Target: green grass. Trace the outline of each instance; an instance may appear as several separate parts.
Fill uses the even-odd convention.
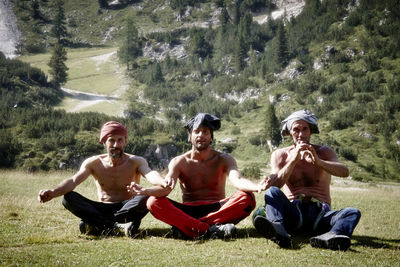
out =
[[[52,187],[72,173],[60,172],[31,174],[15,171],[0,171],[0,266],[186,266],[339,266],[399,266],[400,258],[400,207],[397,202],[400,197],[400,185],[374,185],[357,183],[347,180],[335,179],[332,185],[333,208],[352,206],[359,208],[363,214],[354,234],[350,251],[343,252],[312,248],[308,243],[306,238],[294,238],[294,249],[280,249],[272,242],[261,237],[255,232],[249,217],[237,225],[239,235],[238,239],[227,240],[183,241],[166,237],[171,227],[153,218],[150,213],[144,218],[141,226],[142,236],[135,239],[124,237],[100,238],[81,235],[78,229],[79,220],[62,207],[60,197],[42,205],[37,200],[37,194],[40,189]],[[91,198],[96,199],[93,179],[89,179],[78,187],[77,191]],[[256,195],[258,205],[263,204],[263,194]],[[171,197],[179,200],[179,190],[175,189]],[[235,192],[233,188],[229,185],[228,194]]]
[[[73,49],[68,49],[68,58],[66,64],[68,68],[68,81],[63,87],[70,89],[88,93],[119,97],[119,99],[87,104],[83,101],[70,97],[65,97],[62,101],[56,108],[64,109],[68,112],[83,112],[88,111],[99,112],[113,116],[122,116],[124,110],[126,105],[125,96],[125,92],[122,88],[128,86],[125,75],[125,70],[124,66],[119,64],[116,52],[117,47],[109,47],[107,48]],[[49,76],[49,69],[48,64],[51,54],[47,53],[44,54],[23,56],[18,59],[29,63],[33,66],[41,69],[45,74]]]

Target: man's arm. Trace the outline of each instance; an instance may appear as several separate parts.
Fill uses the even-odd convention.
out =
[[[162,197],[166,196],[173,190],[168,187],[157,186],[153,186],[148,188],[141,187],[141,186],[134,182],[131,182],[131,184],[127,186],[127,190],[133,195],[142,195],[149,196]]]
[[[300,151],[296,148],[288,152],[282,149],[279,149],[273,152],[271,156],[271,168],[272,174],[268,177],[267,182],[267,187],[273,186],[282,187],[287,181],[291,175],[296,165],[296,164],[300,157]]]
[[[141,175],[145,177],[151,184],[160,186],[162,187],[166,187],[166,182],[164,178],[156,171],[150,169],[147,162],[144,158],[140,157],[137,157],[137,162],[138,160],[139,165],[138,169]]]
[[[318,154],[313,147],[309,148],[315,159],[313,163],[317,166],[323,169],[330,174],[335,176],[342,177],[347,177],[349,174],[349,170],[346,165],[339,161],[336,154],[333,149],[327,146],[323,146],[318,149]]]
[[[179,177],[178,165],[179,159],[175,158],[170,162],[168,167],[169,171],[165,179],[162,180],[163,185],[156,185],[152,187],[148,188],[144,188],[140,186],[134,182],[127,186],[129,192],[130,192],[134,195],[142,195],[159,197],[163,197],[168,195],[172,191],[175,186],[178,175]],[[152,181],[160,181],[160,177],[162,178],[162,176],[157,173],[155,176],[149,173],[154,172],[154,171],[147,172],[145,177],[148,178],[147,176],[150,175],[150,179],[155,179]],[[147,165],[147,161],[145,165],[144,163],[142,166],[145,172],[151,169]]]
[[[58,197],[67,193],[75,189],[75,187],[81,183],[86,179],[88,178],[91,173],[89,165],[90,165],[90,159],[88,159],[83,162],[79,171],[71,177],[64,180],[58,185],[55,188],[51,189],[40,190],[38,196],[38,200],[42,203],[43,203],[47,202],[56,197]]]
[[[266,189],[266,185],[264,181],[262,181],[258,184],[256,184],[249,180],[243,177],[238,170],[236,162],[234,158],[228,155],[226,155],[226,159],[227,167],[228,177],[230,181],[236,189],[249,192],[260,192]]]

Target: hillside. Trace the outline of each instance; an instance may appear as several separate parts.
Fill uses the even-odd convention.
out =
[[[331,145],[352,169],[351,176],[355,179],[365,181],[385,180],[399,181],[400,140],[399,123],[400,119],[399,80],[400,65],[399,54],[399,8],[395,1],[370,2],[365,0],[355,1],[271,1],[241,1],[240,6],[234,1],[159,1],[130,1],[110,2],[108,7],[100,8],[97,1],[72,1],[64,3],[69,39],[69,54],[82,55],[80,60],[69,58],[70,78],[64,87],[110,97],[128,81],[130,88],[115,97],[125,100],[124,119],[132,128],[132,134],[139,139],[131,148],[133,153],[152,155],[150,144],[174,144],[177,149],[170,150],[167,159],[185,148],[186,134],[179,128],[183,121],[199,111],[214,113],[223,119],[222,130],[216,134],[216,147],[233,154],[244,172],[253,176],[252,171],[259,169],[267,174],[270,151],[266,145],[266,118],[269,105],[274,105],[279,121],[296,109],[309,108],[320,118],[321,134],[314,137],[314,142]],[[127,72],[125,63],[118,67],[119,71],[125,70],[127,75],[123,80],[111,80],[107,83],[101,77],[119,72],[114,68],[103,71],[87,72],[94,65],[86,65],[89,52],[101,49],[120,55],[129,17],[140,34],[142,54],[133,60]],[[50,19],[53,1],[39,1],[41,14],[39,35],[33,35],[29,25],[32,21],[24,1],[14,1],[14,8],[23,37],[25,51],[48,53],[53,38],[48,33],[51,27]],[[83,136],[96,132],[101,122],[96,119],[87,130]],[[115,88],[105,91],[98,90],[106,83]],[[31,158],[41,162],[49,152],[45,151],[41,156]],[[33,64],[32,56],[27,55],[20,58]],[[42,47],[32,46],[40,38]],[[46,63],[41,63],[40,68],[47,72]],[[9,129],[14,132],[18,126],[10,124]],[[286,19],[275,16],[286,12]],[[73,136],[75,143],[83,137]],[[21,160],[28,157],[20,154],[17,158]],[[60,106],[71,106],[64,100]],[[101,103],[98,110],[107,109]],[[113,111],[117,117],[121,112]],[[83,72],[78,67],[86,67]],[[55,157],[62,158],[64,153]]]

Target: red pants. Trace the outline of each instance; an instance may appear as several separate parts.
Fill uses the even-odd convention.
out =
[[[223,224],[228,223],[232,223],[236,224],[246,217],[250,215],[256,204],[254,195],[250,192],[237,191],[233,196],[217,201],[201,201],[181,203],[176,202],[166,197],[157,198],[155,197],[150,197],[147,202],[147,207],[153,215],[156,218],[166,223],[176,227],[189,237],[196,237],[205,233],[210,226],[218,223]]]

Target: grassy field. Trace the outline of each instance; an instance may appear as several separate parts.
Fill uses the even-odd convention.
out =
[[[274,243],[258,235],[252,225],[249,217],[237,225],[239,237],[231,240],[218,240],[186,241],[173,239],[168,235],[171,227],[153,218],[150,213],[144,218],[141,227],[142,235],[135,239],[124,237],[99,238],[81,235],[78,229],[79,220],[62,207],[60,198],[42,205],[36,200],[39,189],[50,188],[71,174],[66,172],[31,174],[15,171],[0,171],[0,266],[185,266],[339,266],[400,266],[400,207],[397,202],[400,197],[400,185],[377,185],[357,183],[350,180],[335,179],[332,184],[333,208],[338,209],[347,206],[353,206],[361,209],[362,217],[355,231],[349,251],[343,252],[312,248],[304,237],[294,238],[294,249],[281,249]],[[77,191],[91,198],[96,199],[93,180],[89,179],[78,187]],[[263,194],[256,194],[257,202],[260,206],[263,202]],[[179,190],[174,190],[172,198],[179,199]],[[228,195],[235,190],[229,185]]]
[[[64,109],[68,112],[83,112],[88,111],[99,112],[114,116],[121,116],[126,105],[124,94],[129,87],[129,83],[125,73],[124,65],[119,65],[116,46],[106,48],[74,49],[68,49],[67,60],[66,64],[68,68],[68,81],[63,87],[84,93],[97,94],[104,96],[110,96],[116,99],[110,100],[89,99],[67,96],[63,100],[56,108]],[[42,70],[45,74],[49,76],[49,69],[48,64],[51,54],[49,53],[35,55],[23,56],[18,58]]]

